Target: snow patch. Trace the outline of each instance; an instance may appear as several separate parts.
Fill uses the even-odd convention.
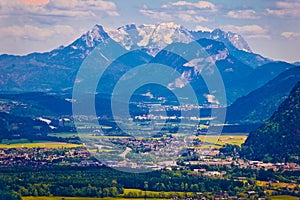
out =
[[[50,124],[52,121],[48,119],[40,117],[37,119],[48,124]]]
[[[150,92],[148,92],[144,94],[140,94],[143,96],[149,97],[151,99],[155,98],[154,97],[154,95]]]
[[[219,102],[214,95],[210,94],[206,94],[204,95],[207,100],[209,103],[213,103],[219,105],[220,103]]]
[[[191,76],[191,72],[190,71],[186,71],[182,73],[181,77],[180,77],[176,79],[175,80],[174,82],[170,83],[169,83],[167,87],[171,90],[174,90],[176,88],[182,88],[186,86],[188,83],[189,85],[189,80]]]

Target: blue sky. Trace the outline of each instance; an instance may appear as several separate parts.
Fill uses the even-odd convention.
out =
[[[275,60],[300,61],[300,54],[299,50],[300,42],[300,0],[215,0],[199,1],[155,0],[55,0],[0,0],[0,53],[17,54],[23,55],[32,52],[41,52],[48,51],[62,45],[67,45],[85,32],[89,30],[96,24],[100,24],[109,29],[113,29],[126,24],[133,23],[138,24],[166,22],[174,22],[182,25],[191,30],[197,29],[204,30],[212,30],[217,28],[238,33],[242,35],[249,44],[253,51]]]

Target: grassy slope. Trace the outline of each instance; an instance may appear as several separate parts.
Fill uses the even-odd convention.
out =
[[[22,197],[22,200],[62,200],[62,198],[64,198],[64,200],[129,200],[133,198],[123,198],[115,197],[117,198],[112,197],[98,198],[94,198],[80,197]],[[144,198],[134,198],[134,200],[144,200]],[[164,199],[158,198],[161,200],[166,200]],[[151,198],[146,198],[149,199]]]
[[[285,195],[280,195],[282,196],[273,196],[272,195],[271,200],[296,200],[300,199],[297,197]]]
[[[6,144],[1,144],[0,142],[0,148],[20,148],[24,147],[29,148],[73,148],[82,146],[83,145],[74,144],[59,142],[35,142],[31,143],[24,143]]]

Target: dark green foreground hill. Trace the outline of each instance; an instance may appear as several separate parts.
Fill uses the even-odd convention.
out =
[[[300,82],[298,82],[291,92],[288,98],[281,104],[276,112],[262,125],[256,130],[250,133],[247,139],[242,148],[242,155],[249,159],[254,160],[260,160],[278,162],[287,162],[289,161],[300,162]]]

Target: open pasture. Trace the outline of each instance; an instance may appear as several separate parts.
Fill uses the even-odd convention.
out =
[[[0,144],[0,148],[51,148],[73,148],[80,147],[83,145],[79,144],[75,144],[60,142],[51,142],[43,141],[45,142],[40,141],[38,142],[28,143],[24,143],[6,144]]]
[[[247,137],[246,135],[220,135],[222,136],[214,135],[200,135],[202,136],[197,136],[194,138],[200,139],[200,140],[205,143],[199,148],[210,148],[208,147],[216,148],[220,148],[225,145],[228,144],[236,145],[241,146],[245,141]]]

